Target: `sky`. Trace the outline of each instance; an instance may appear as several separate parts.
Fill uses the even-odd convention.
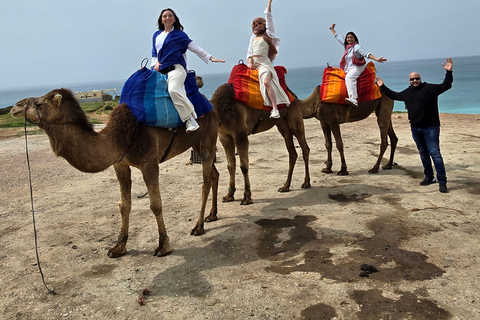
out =
[[[245,58],[253,19],[263,15],[268,0],[180,0],[168,1],[138,0],[0,0],[0,89],[80,83],[126,79],[141,67],[141,61],[145,58],[151,58],[152,35],[157,28],[157,19],[162,9],[169,7],[176,12],[190,39],[218,59],[226,60],[225,64],[206,64],[192,53],[188,53],[188,68],[202,74],[229,72],[238,61]],[[480,39],[478,35],[480,0],[459,0],[455,1],[437,0],[370,1],[273,0],[272,10],[277,37],[281,39],[279,54],[274,64],[289,68],[332,65],[337,67],[344,50],[334,38],[329,28],[332,23],[336,23],[336,30],[344,36],[349,30],[355,32],[362,46],[377,57],[383,56],[390,61],[480,55]]]

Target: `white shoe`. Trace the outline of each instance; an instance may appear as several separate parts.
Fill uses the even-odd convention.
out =
[[[193,117],[190,117],[186,122],[186,132],[191,132],[196,130],[200,128],[200,127],[196,121]]]
[[[274,109],[273,109],[270,114],[270,118],[280,118],[280,114],[278,110]]]
[[[355,107],[358,107],[358,103],[356,99],[350,98],[346,98],[345,101],[349,104]]]

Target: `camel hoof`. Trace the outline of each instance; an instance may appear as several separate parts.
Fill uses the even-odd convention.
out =
[[[211,214],[205,218],[204,221],[206,222],[210,222],[217,221],[218,219],[217,215],[215,214]]]
[[[325,173],[332,173],[333,171],[329,168],[325,168],[320,172]]]
[[[192,228],[191,235],[195,236],[199,236],[205,234],[205,231],[203,227],[202,228],[196,227],[193,230]]]
[[[246,205],[253,204],[253,200],[251,199],[245,200],[247,199],[243,199],[241,202],[241,205]]]
[[[372,168],[374,169],[370,169],[368,172],[368,173],[372,173],[372,174],[380,172],[377,170],[379,169]]]
[[[283,192],[281,193],[285,192],[289,192],[290,191],[289,187],[281,187],[283,188],[279,188],[278,191],[279,192]]]
[[[341,176],[345,175],[349,175],[349,172],[347,171],[340,171],[336,174],[339,175],[343,175]]]
[[[310,182],[305,182],[307,183],[303,183],[301,187],[302,189],[306,189],[311,187],[311,186]]]
[[[108,256],[111,258],[117,258],[125,255],[127,251],[125,246],[121,246],[117,243],[114,247],[110,248],[108,252]]]
[[[228,194],[222,198],[222,202],[231,202],[235,200],[233,195]]]
[[[112,249],[109,250],[108,253],[109,258],[116,258],[124,256],[126,254],[126,250],[122,252],[123,251],[117,251],[112,248]]]
[[[167,248],[157,248],[154,253],[154,256],[160,257],[168,255],[172,253],[174,251],[169,247]]]

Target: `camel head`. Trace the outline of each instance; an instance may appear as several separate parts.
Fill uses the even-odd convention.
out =
[[[10,111],[13,117],[25,117],[25,112],[27,104],[29,104],[29,102],[31,106],[33,100],[37,99],[34,97],[30,97],[21,100],[16,103],[14,107]]]
[[[204,84],[203,80],[201,76],[196,75],[196,83],[198,87],[198,88],[202,88],[204,85]]]
[[[59,124],[74,123],[91,127],[91,125],[88,121],[85,114],[71,91],[67,89],[54,89],[43,96],[35,98],[33,97],[23,99],[17,102],[11,111],[12,115],[15,117],[26,117],[29,122],[36,123],[40,126],[47,124]]]

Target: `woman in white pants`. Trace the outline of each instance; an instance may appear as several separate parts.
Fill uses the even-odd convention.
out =
[[[257,69],[259,79],[260,89],[265,105],[272,107],[270,118],[280,118],[280,114],[278,108],[278,104],[290,105],[290,101],[288,96],[281,86],[277,75],[272,63],[277,54],[280,40],[275,34],[273,22],[273,16],[271,12],[271,2],[274,0],[268,0],[267,8],[264,10],[265,18],[259,17],[255,18],[252,24],[252,32],[247,53],[247,61],[249,69]]]
[[[345,100],[347,103],[353,106],[358,106],[357,78],[359,77],[366,67],[365,57],[378,62],[382,63],[388,60],[383,57],[378,58],[369,52],[365,51],[359,43],[357,36],[352,32],[347,32],[345,39],[335,31],[335,24],[332,24],[330,29],[338,41],[345,49],[345,50],[340,63],[340,68],[346,72],[345,80],[348,96]]]
[[[168,8],[162,11],[158,19],[158,30],[153,34],[152,65],[154,70],[168,75],[167,84],[169,94],[176,109],[182,121],[186,123],[186,132],[198,130],[199,126],[195,119],[197,118],[194,107],[187,96],[184,84],[186,77],[186,50],[192,51],[206,63],[210,62],[225,62],[225,60],[218,60],[190,40],[185,32],[177,16],[172,9]]]

